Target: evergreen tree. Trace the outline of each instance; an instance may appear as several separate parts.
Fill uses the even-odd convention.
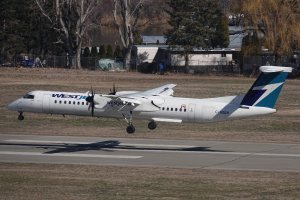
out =
[[[188,3],[184,0],[170,0],[169,6],[172,10],[167,11],[170,16],[169,24],[173,27],[168,31],[166,35],[167,39],[167,43],[174,46],[179,44],[184,50],[185,64],[187,68],[189,59],[188,52],[196,47],[209,48],[219,44],[213,44],[214,39],[216,38],[217,26],[218,22],[222,16],[221,9],[220,10],[219,0],[190,0]]]
[[[81,56],[86,57],[90,57],[90,52],[89,47],[85,47],[84,50],[83,55]]]
[[[91,48],[91,51],[90,56],[93,57],[97,57],[97,53],[98,55],[97,50],[97,46],[96,48],[95,46]]]
[[[0,38],[1,56],[5,57],[9,61],[16,55],[23,53],[39,55],[44,55],[47,53],[56,53],[57,49],[55,45],[53,45],[56,37],[56,33],[49,32],[50,26],[48,22],[43,18],[39,16],[41,16],[40,12],[37,7],[34,0],[30,0],[26,1],[22,0],[0,0]],[[51,6],[51,2],[49,2],[50,8]]]
[[[22,15],[23,11],[18,9],[19,2],[20,4],[20,8],[24,6],[24,10],[25,12],[28,8],[28,7],[24,5],[24,2],[20,2],[20,0],[3,0],[1,1],[0,2],[0,39],[1,53],[4,57],[10,61],[14,55],[27,51],[26,50],[25,41],[24,34],[25,36],[24,29],[24,24],[22,20]]]
[[[134,42],[135,45],[141,45],[143,41],[142,39],[141,32],[138,30],[137,30],[133,32]]]
[[[106,56],[106,52],[105,47],[104,45],[100,45],[99,51],[98,54],[99,59],[100,58],[104,58]]]
[[[114,52],[114,56],[115,58],[119,58],[123,57],[123,54],[121,49],[119,45],[117,45]]]
[[[111,45],[107,45],[106,53],[106,57],[108,58],[112,58],[113,56],[113,50]]]
[[[213,39],[212,43],[212,47],[219,47],[224,48],[228,47],[229,43],[229,33],[228,20],[227,16],[223,16],[218,19],[218,24],[217,22],[215,37]]]

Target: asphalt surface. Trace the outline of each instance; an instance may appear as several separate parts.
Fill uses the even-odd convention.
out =
[[[133,166],[137,167],[142,166],[161,167],[184,168],[219,169],[236,170],[254,170],[277,171],[289,171],[300,172],[300,144],[255,143],[241,142],[200,141],[178,140],[144,139],[85,137],[53,136],[19,135],[8,135],[0,134],[0,162],[40,163],[65,164],[109,165],[118,166]]]

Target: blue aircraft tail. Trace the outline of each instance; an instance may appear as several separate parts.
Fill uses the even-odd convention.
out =
[[[284,83],[288,75],[288,73],[292,72],[292,68],[288,67],[266,66],[262,66],[261,68],[260,66],[261,73],[250,89],[244,97],[240,105],[249,106],[266,107],[270,108],[274,108],[275,104],[280,93]]]

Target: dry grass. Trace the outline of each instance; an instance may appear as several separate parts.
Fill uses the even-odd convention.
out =
[[[27,92],[33,90],[88,91],[91,85],[99,92],[108,92],[114,81],[120,90],[142,90],[167,83],[176,83],[175,95],[199,98],[238,94],[247,91],[254,80],[242,77],[195,76],[187,75],[177,75],[171,74],[166,76],[150,75],[131,73],[116,73],[54,69],[32,69],[0,68],[0,92],[2,96],[0,100],[0,134],[12,134],[71,135],[89,136],[126,137],[195,139],[200,140],[226,140],[268,142],[285,142],[300,143],[300,109],[299,80],[288,80],[278,103],[279,112],[273,115],[255,119],[234,121],[212,124],[161,124],[153,133],[147,130],[145,121],[134,121],[138,131],[133,137],[125,134],[125,123],[110,119],[99,119],[68,116],[64,118],[60,116],[26,114],[26,119],[20,123],[16,118],[17,114],[4,108],[8,103]],[[120,199],[211,199],[298,199],[300,194],[300,173],[282,172],[228,171],[220,170],[153,168],[116,167],[73,165],[27,164],[12,164],[0,163],[0,199],[109,199],[115,200]]]
[[[155,131],[148,131],[146,121],[134,120],[138,132],[133,136],[127,136],[125,133],[126,122],[122,121],[118,121],[114,119],[77,117],[71,116],[66,117],[24,113],[26,118],[23,122],[19,122],[16,118],[18,113],[8,111],[5,106],[10,102],[31,90],[46,90],[77,91],[84,92],[89,90],[92,85],[98,92],[106,93],[112,87],[113,82],[117,84],[119,90],[142,90],[168,83],[174,83],[179,85],[175,89],[175,95],[188,97],[201,98],[240,94],[246,92],[255,79],[242,77],[204,76],[197,76],[181,74],[171,74],[164,76],[122,72],[81,71],[61,69],[34,69],[12,68],[0,68],[0,92],[2,96],[0,100],[0,133],[17,133],[50,135],[74,135],[120,137],[166,138],[210,140],[257,141],[268,142],[288,142],[299,143],[300,139],[299,135],[300,129],[300,80],[288,80],[279,99],[277,106],[279,111],[275,114],[263,117],[209,124],[169,124],[161,123]]]
[[[282,172],[276,173],[272,172],[226,171],[212,170],[155,168],[110,167],[99,166],[69,165],[24,164],[0,164],[0,190],[1,198],[6,199],[104,199],[135,199],[139,200],[146,199],[187,199],[191,200],[208,199],[297,199],[300,194],[300,173]]]

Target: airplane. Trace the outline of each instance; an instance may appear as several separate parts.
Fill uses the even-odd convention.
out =
[[[278,97],[288,75],[292,71],[292,67],[266,66],[260,66],[261,72],[257,79],[247,93],[242,95],[200,99],[177,97],[173,96],[175,84],[169,84],[144,91],[116,91],[115,85],[109,94],[96,94],[94,90],[84,93],[65,92],[55,91],[32,91],[8,105],[8,109],[19,112],[18,119],[24,120],[24,112],[85,116],[119,118],[124,118],[128,125],[126,129],[127,133],[131,134],[135,132],[135,128],[133,124],[133,119],[140,119],[149,120],[148,127],[151,131],[157,127],[157,122],[196,123],[215,122],[241,118],[251,117],[275,113],[276,109],[274,107]]]

